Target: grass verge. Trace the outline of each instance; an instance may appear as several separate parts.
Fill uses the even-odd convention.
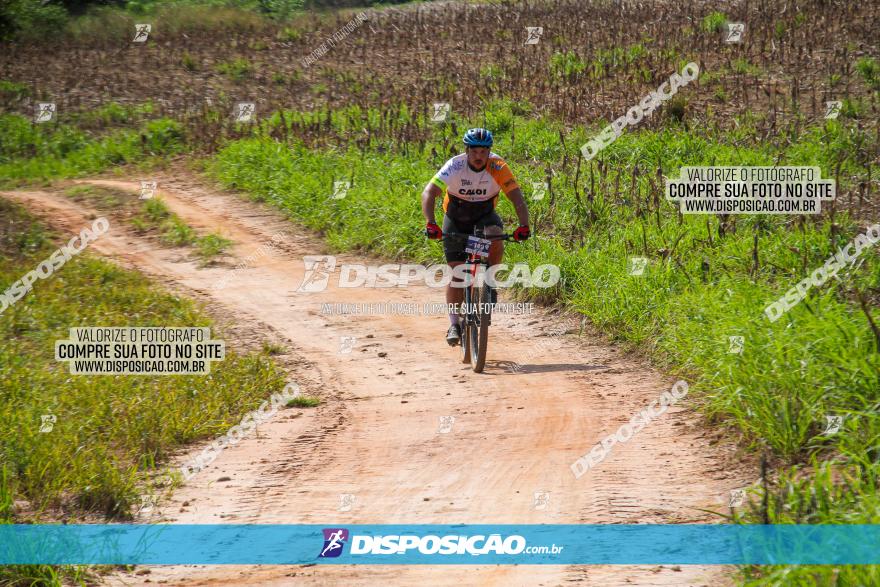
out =
[[[4,375],[0,380],[0,519],[1,523],[87,519],[130,520],[147,477],[165,462],[175,450],[195,440],[221,435],[285,383],[285,376],[265,353],[228,353],[226,359],[213,365],[209,376],[70,376],[66,364],[54,360],[54,340],[67,339],[70,326],[212,326],[212,322],[196,304],[161,290],[139,274],[119,268],[85,253],[73,258],[48,279],[37,281],[32,291],[0,313],[0,363]],[[52,254],[54,236],[20,207],[0,199],[0,292]],[[59,584],[60,579],[79,581],[85,570],[29,566],[25,567],[0,567],[0,580],[8,584]],[[56,418],[49,431],[40,432],[46,415]]]

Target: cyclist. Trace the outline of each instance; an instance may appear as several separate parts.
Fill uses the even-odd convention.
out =
[[[530,237],[528,210],[520,188],[504,160],[490,150],[493,144],[493,134],[485,128],[472,128],[464,134],[465,153],[453,157],[447,161],[422,191],[422,211],[427,222],[426,233],[429,239],[442,239],[444,233],[454,232],[472,234],[475,227],[483,228],[485,237],[503,235],[503,222],[495,210],[500,191],[514,204],[520,226],[512,233],[515,241],[524,241]],[[449,267],[461,265],[467,258],[465,238],[446,238],[444,242],[444,254]],[[461,335],[458,312],[449,312],[450,326],[445,337],[450,347],[459,344]],[[463,301],[464,290],[450,282],[446,289],[446,303],[458,308]],[[500,264],[503,254],[503,241],[492,241],[489,253],[489,266]],[[435,223],[435,200],[442,195],[444,215],[442,229]]]

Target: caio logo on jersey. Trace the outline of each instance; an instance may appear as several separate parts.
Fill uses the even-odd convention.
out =
[[[476,188],[474,189],[460,189],[460,195],[465,196],[486,195],[488,190],[484,189]]]
[[[344,546],[349,538],[349,530],[342,528],[323,528],[324,541],[323,546],[318,558],[333,558],[338,557],[342,554]]]

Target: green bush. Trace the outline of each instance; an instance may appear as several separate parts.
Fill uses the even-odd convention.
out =
[[[172,154],[181,152],[184,147],[184,133],[183,126],[180,122],[169,119],[161,119],[147,122],[142,135],[146,137],[145,147],[151,154]]]
[[[706,32],[715,32],[715,33],[723,31],[728,21],[727,16],[723,13],[718,11],[714,11],[702,19],[701,26],[702,30]]]
[[[866,84],[873,90],[880,90],[880,64],[874,59],[869,57],[865,57],[858,60],[855,65],[856,69],[862,76]]]
[[[586,65],[574,51],[557,52],[551,56],[550,63],[550,71],[552,75],[560,79],[571,81],[575,80],[586,68]]]
[[[68,21],[68,13],[63,7],[52,4],[44,4],[35,0],[7,0],[0,4],[0,41],[8,41],[14,39],[29,41],[49,41],[60,33]]]
[[[250,63],[246,60],[242,58],[236,58],[236,59],[219,63],[216,67],[216,70],[220,73],[227,76],[233,81],[240,82],[249,77],[252,73],[252,69]]]

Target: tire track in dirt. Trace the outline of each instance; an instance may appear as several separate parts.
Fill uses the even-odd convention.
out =
[[[211,189],[193,178],[157,177],[165,204],[196,230],[217,232],[235,241],[227,264],[203,267],[136,235],[120,222],[90,248],[206,300],[233,321],[281,336],[310,369],[290,376],[323,398],[317,410],[283,410],[253,436],[228,449],[178,491],[153,519],[183,523],[561,523],[680,523],[718,520],[700,510],[725,511],[728,491],[753,481],[755,466],[737,463],[735,447],[712,436],[686,402],[671,408],[578,480],[569,465],[671,387],[672,381],[597,337],[578,335],[578,323],[541,309],[530,315],[499,314],[493,321],[486,373],[474,375],[444,343],[446,316],[340,316],[320,313],[323,303],[443,302],[442,290],[424,287],[344,289],[331,284],[324,293],[297,293],[304,273],[302,255],[325,253],[325,246],[269,208]],[[112,584],[236,585],[343,584],[518,585],[608,584],[661,585],[717,585],[727,583],[726,568],[650,566],[532,566],[331,566],[206,566],[149,567],[147,575],[119,573],[108,580]],[[96,213],[54,192],[3,192],[59,228],[76,232]],[[288,234],[272,254],[252,258],[280,230]],[[137,193],[136,181],[95,180],[88,182]],[[336,263],[382,263],[375,259],[343,254]],[[442,416],[455,416],[451,432],[441,434],[438,428]],[[342,336],[356,338],[350,353],[339,352]],[[535,493],[549,493],[547,505],[535,507]],[[341,507],[341,495],[355,496],[351,507]],[[232,266],[251,256],[248,266],[232,273]],[[508,368],[514,361],[523,365],[519,372]]]

